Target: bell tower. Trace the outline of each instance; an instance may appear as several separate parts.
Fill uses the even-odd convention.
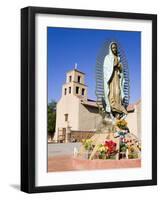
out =
[[[67,83],[63,84],[62,89],[62,97],[64,97],[70,95],[74,95],[81,99],[87,100],[87,86],[85,84],[85,73],[82,72],[77,69],[77,64],[75,64],[75,68],[74,69],[67,72],[66,77],[66,82]]]

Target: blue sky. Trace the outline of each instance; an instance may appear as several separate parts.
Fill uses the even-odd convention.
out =
[[[77,63],[78,67],[76,68],[86,74],[85,80],[85,84],[88,85],[88,98],[96,100],[95,91],[95,68],[96,58],[98,54],[99,50],[105,41],[109,38],[115,38],[121,45],[125,51],[129,67],[130,81],[130,103],[133,103],[140,99],[141,95],[141,32],[120,31],[106,30],[86,29],[64,28],[60,28],[48,27],[47,32],[47,48],[48,78],[48,103],[52,100],[58,101],[61,96],[62,86],[65,82],[66,78],[66,72],[70,70],[74,69],[74,64]]]

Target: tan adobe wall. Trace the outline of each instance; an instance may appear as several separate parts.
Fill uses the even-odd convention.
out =
[[[83,106],[85,105],[80,104],[79,111],[79,130],[95,130],[101,119],[101,117],[98,112],[98,109],[93,107],[87,106]]]
[[[128,123],[128,126],[131,132],[131,133],[135,134],[139,139],[141,136],[141,102],[139,101],[138,103],[134,105],[135,111],[131,113],[128,113],[128,115],[126,119]]]
[[[76,96],[70,95],[68,95],[64,97],[60,99],[60,100],[57,104],[56,121],[56,129],[55,138],[57,138],[58,133],[58,129],[65,128],[67,127],[67,124],[73,128],[71,129],[78,130],[79,126],[79,120],[78,122],[79,116],[78,118],[79,112],[79,100]],[[65,120],[65,114],[68,114],[68,124]]]

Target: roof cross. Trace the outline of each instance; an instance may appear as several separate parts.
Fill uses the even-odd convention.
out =
[[[77,63],[75,63],[75,69],[77,69]]]

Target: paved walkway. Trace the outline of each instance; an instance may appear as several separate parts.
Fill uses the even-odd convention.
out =
[[[57,144],[48,144],[48,157],[50,157],[60,155],[65,155],[63,154],[68,155],[73,155],[74,147],[77,147],[75,148],[79,149],[81,145],[81,143],[59,143]]]
[[[58,156],[50,157],[48,159],[48,172],[57,171],[71,171],[76,170],[73,165],[73,157],[70,155],[62,155]]]

